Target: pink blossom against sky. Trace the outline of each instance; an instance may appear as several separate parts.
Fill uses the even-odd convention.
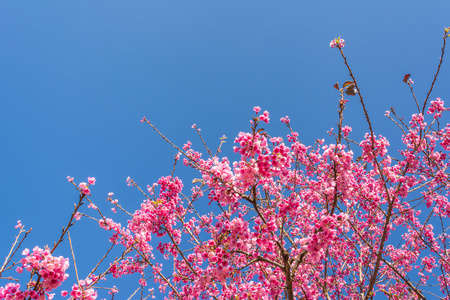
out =
[[[339,36],[346,40],[344,49],[366,100],[367,108],[376,126],[374,130],[392,140],[401,136],[385,119],[385,111],[394,106],[401,115],[408,116],[415,110],[407,85],[402,82],[404,74],[411,73],[416,93],[422,100],[430,84],[440,55],[441,37],[444,26],[449,27],[450,1],[444,0],[434,1],[432,5],[418,1],[397,1],[384,5],[361,1],[352,4],[291,1],[281,3],[269,1],[247,2],[181,2],[50,1],[20,3],[11,0],[0,3],[0,104],[1,148],[0,152],[1,226],[0,256],[6,255],[17,231],[17,221],[33,230],[23,245],[31,249],[53,243],[66,223],[78,196],[72,184],[67,182],[73,175],[76,182],[88,182],[88,176],[97,180],[88,187],[100,207],[109,209],[108,197],[133,211],[138,208],[143,196],[126,186],[127,175],[138,181],[142,188],[171,173],[176,151],[140,121],[144,115],[181,148],[189,140],[198,149],[202,146],[191,124],[196,124],[208,143],[217,147],[223,134],[229,138],[222,148],[224,156],[233,157],[233,142],[240,132],[249,130],[248,120],[254,115],[253,106],[270,112],[270,124],[263,124],[266,129],[285,137],[288,133],[280,119],[285,116],[306,144],[313,144],[316,139],[328,138],[327,130],[336,126],[340,94],[332,86],[337,81],[341,84],[349,79],[338,50],[330,48],[330,41]],[[94,223],[81,220],[72,233],[80,273],[87,274],[107,248],[108,234],[102,230],[89,230]],[[356,97],[348,101],[344,124],[352,128],[350,135],[362,140],[367,130]],[[450,63],[444,66],[430,100],[441,98],[449,107],[450,87],[444,80],[450,78]],[[65,289],[71,292],[75,277],[71,263],[68,271],[71,275]],[[65,243],[54,255],[68,257],[69,246]],[[181,167],[176,175],[183,179],[190,176],[192,171]],[[91,249],[90,253],[82,253],[85,246]],[[440,109],[437,101],[433,113]]]

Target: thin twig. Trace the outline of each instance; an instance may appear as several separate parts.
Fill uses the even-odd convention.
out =
[[[443,45],[441,48],[441,57],[439,58],[439,62],[438,67],[433,79],[432,83],[425,99],[424,102],[422,109],[422,115],[424,115],[425,109],[431,93],[434,87],[434,85],[437,79],[437,77],[440,71],[441,66],[443,62],[443,58],[445,53],[445,49],[447,36],[447,32],[444,32],[443,37]]]
[[[22,243],[29,233],[31,232],[32,228],[25,232],[23,224],[20,228],[19,234],[16,236],[15,241],[14,241],[8,254],[5,259],[4,263],[2,266],[0,270],[0,276],[5,269],[7,265],[8,265],[14,255],[18,250],[20,248]],[[20,241],[19,243],[18,241],[20,236],[24,231],[25,233],[25,234]],[[14,250],[14,248],[17,243],[18,243],[18,245]]]
[[[70,247],[73,260],[75,273],[77,281],[78,286],[80,285],[79,280],[78,272],[76,264],[75,255],[73,249],[72,243],[70,235],[70,234],[69,230],[67,233]]]

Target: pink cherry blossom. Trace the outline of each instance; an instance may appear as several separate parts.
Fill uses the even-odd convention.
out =
[[[93,177],[88,177],[89,186],[90,185],[95,185],[96,179]]]
[[[18,219],[17,224],[15,227],[16,228],[21,228],[23,226],[20,219],[19,221]]]
[[[342,133],[343,132],[345,137],[348,137],[349,134],[352,130],[352,128],[346,125],[346,127],[345,125],[342,129]]]
[[[448,109],[444,107],[444,102],[440,99],[442,98],[436,98],[436,100],[431,101],[431,104],[427,112],[427,114],[434,114],[434,118],[436,119],[442,116],[442,112],[448,110]]]
[[[279,120],[283,123],[287,124],[287,126],[290,122],[290,120],[288,116],[286,116],[282,118]]]
[[[335,47],[342,48],[345,46],[345,40],[340,38],[341,37],[333,39],[330,43],[330,47],[333,48],[337,48]]]

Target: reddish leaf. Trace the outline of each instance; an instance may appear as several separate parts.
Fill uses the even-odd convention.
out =
[[[408,74],[404,75],[404,77],[403,82],[407,83],[409,78],[411,75],[412,74]]]

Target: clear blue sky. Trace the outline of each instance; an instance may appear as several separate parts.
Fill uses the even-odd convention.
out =
[[[110,1],[9,1],[0,1],[0,141],[1,239],[0,256],[5,256],[16,232],[12,229],[18,220],[34,230],[24,246],[52,244],[66,223],[78,194],[65,178],[70,174],[78,183],[92,176],[98,178],[91,197],[107,211],[106,194],[111,191],[130,212],[136,210],[143,197],[125,185],[126,176],[130,176],[144,186],[171,172],[175,150],[139,121],[144,115],[179,146],[190,139],[198,150],[201,145],[190,125],[196,123],[213,149],[223,134],[227,135],[226,153],[230,154],[233,139],[241,131],[248,130],[253,106],[257,105],[271,113],[271,124],[265,127],[272,136],[285,136],[287,132],[278,120],[288,114],[306,144],[327,136],[326,131],[336,126],[339,94],[332,86],[336,81],[343,82],[350,79],[337,49],[329,49],[329,41],[340,35],[348,42],[344,49],[362,90],[377,133],[398,138],[399,134],[384,118],[384,111],[395,105],[400,114],[407,116],[415,108],[407,87],[402,81],[404,74],[411,73],[418,99],[423,99],[432,79],[440,54],[443,28],[450,26],[450,1]],[[79,267],[86,273],[106,247],[106,235],[85,219],[73,233]],[[353,127],[353,138],[360,140],[367,129],[359,103],[351,97],[344,123]],[[441,97],[450,106],[450,53],[431,98]],[[181,168],[176,174],[190,183],[189,173]],[[63,246],[56,254],[68,256],[67,247]],[[71,272],[70,285],[76,281]],[[92,254],[85,250],[93,245]]]

